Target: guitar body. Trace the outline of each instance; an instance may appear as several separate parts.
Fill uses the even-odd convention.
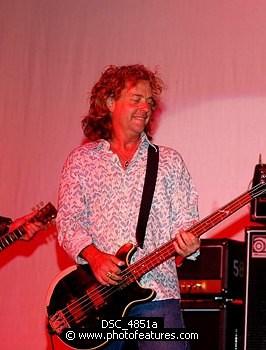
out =
[[[101,285],[94,276],[88,264],[72,267],[62,272],[52,284],[49,289],[47,299],[47,309],[50,325],[55,330],[58,337],[64,342],[71,346],[71,342],[67,342],[62,331],[66,327],[75,327],[96,330],[101,328],[101,319],[121,319],[132,306],[141,303],[154,299],[155,291],[151,289],[143,288],[136,281],[131,283],[121,291],[119,287],[114,286],[106,287]],[[137,248],[131,244],[126,244],[120,248],[116,255],[121,260],[126,262],[125,270],[127,268],[130,258]],[[86,340],[82,344],[88,349],[94,349],[99,348],[107,343],[100,340]],[[65,317],[68,324],[65,323]]]
[[[75,266],[59,275],[49,288],[47,299],[47,307],[49,327],[50,331],[58,336],[62,341],[68,345],[73,346],[64,336],[65,331],[72,327],[78,328],[85,327],[92,330],[96,330],[101,328],[101,320],[106,319],[119,319],[124,316],[131,306],[151,300],[155,295],[155,290],[142,288],[137,281],[149,271],[172,257],[176,256],[176,251],[173,244],[175,239],[173,239],[159,247],[147,256],[142,258],[131,265],[129,265],[130,258],[136,249],[132,244],[127,244],[121,247],[116,255],[121,260],[125,261],[125,266],[122,270],[121,275],[123,278],[117,286],[106,287],[97,282],[89,266],[90,265]],[[255,186],[250,190],[244,193],[191,227],[188,231],[198,237],[231,215],[253,199],[266,192],[266,173],[264,178],[265,182]],[[95,338],[82,344],[88,349],[96,349],[101,347],[107,342]]]

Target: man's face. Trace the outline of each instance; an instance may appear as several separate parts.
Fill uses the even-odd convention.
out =
[[[152,113],[152,109],[154,102],[152,95],[152,91],[150,85],[148,81],[141,80],[136,86],[132,87],[128,86],[123,90],[121,95],[118,100],[112,100],[109,106],[111,113],[113,127],[115,133],[119,132],[128,137],[139,135],[144,129],[150,118]]]

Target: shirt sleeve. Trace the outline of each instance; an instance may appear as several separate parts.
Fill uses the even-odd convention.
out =
[[[173,199],[174,216],[175,220],[173,232],[175,233],[182,228],[183,229],[187,230],[192,227],[195,222],[199,221],[198,200],[198,195],[197,191],[190,174],[181,156],[179,166],[181,167],[179,170],[180,177],[176,182],[175,191]],[[200,253],[198,249],[196,252],[187,257],[187,259],[195,260]]]
[[[92,243],[92,239],[89,228],[90,226],[90,222],[88,213],[89,209],[88,210],[89,205],[84,184],[84,171],[82,171],[82,157],[80,153],[81,152],[73,151],[68,158],[64,165],[61,175],[58,198],[58,212],[56,221],[58,232],[58,241],[60,245],[75,262],[80,263],[85,263],[85,260],[79,257],[81,250]]]

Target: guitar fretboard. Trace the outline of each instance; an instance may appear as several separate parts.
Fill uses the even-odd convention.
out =
[[[211,214],[187,230],[195,235],[195,236],[199,237],[206,232],[218,224],[238,210],[248,203],[254,198],[266,192],[266,183],[261,183],[258,185],[254,186],[251,190],[247,191],[216,211]],[[176,252],[173,244],[174,238],[168,242],[157,249],[147,256],[141,259],[135,263],[129,266],[124,272],[124,279],[122,282],[123,285],[128,285],[141,277],[152,269],[176,255]]]
[[[4,250],[6,248],[11,244],[15,242],[17,240],[21,238],[26,232],[23,226],[20,226],[19,228],[11,232],[4,235],[4,236],[0,238],[0,251]]]
[[[41,222],[42,224],[46,224],[53,221],[57,215],[57,211],[55,207],[49,202],[46,205],[39,208],[37,212],[28,222]],[[18,227],[14,230],[11,232],[9,232],[0,237],[0,252],[19,239],[25,234],[26,234],[25,223],[24,224]]]

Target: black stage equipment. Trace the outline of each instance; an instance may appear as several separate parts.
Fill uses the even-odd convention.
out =
[[[211,299],[216,300],[239,299],[243,300],[245,287],[245,243],[228,239],[201,239],[200,256],[194,261],[186,259],[181,267],[178,268],[179,282],[181,294],[183,299]]]
[[[266,193],[258,198],[253,199],[251,202],[251,206],[250,217],[251,221],[260,222],[266,222]],[[252,186],[262,183],[266,183],[266,164],[263,164],[261,154],[259,158],[259,163],[255,167]]]
[[[231,302],[224,303],[204,300],[200,301],[191,301],[182,301],[182,307],[184,320],[187,330],[191,332],[198,333],[199,337],[197,340],[190,340],[190,346],[191,350],[243,350],[243,304]]]
[[[244,333],[244,350],[266,350],[266,226],[254,227],[246,228],[246,246],[247,250],[246,273],[245,308]]]

